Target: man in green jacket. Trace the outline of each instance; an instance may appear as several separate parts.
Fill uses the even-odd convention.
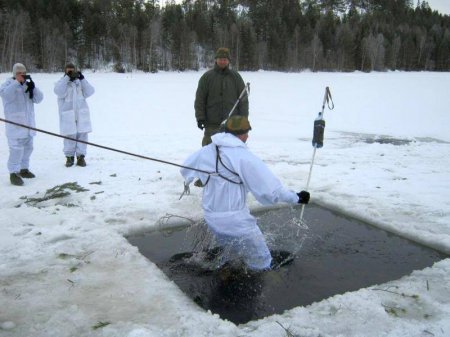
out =
[[[198,128],[204,131],[204,136],[202,142],[202,147],[211,143],[211,136],[219,131],[220,124],[225,120],[245,87],[245,83],[239,73],[229,68],[230,60],[230,53],[228,48],[220,48],[216,51],[214,68],[207,71],[199,80],[194,107]],[[248,97],[245,95],[241,100],[239,104],[234,111],[232,115],[240,115],[248,117],[248,107],[249,109]]]

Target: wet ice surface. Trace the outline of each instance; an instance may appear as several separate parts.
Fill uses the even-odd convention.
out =
[[[238,324],[265,317],[301,305],[307,305],[331,296],[397,279],[418,269],[422,269],[447,256],[356,220],[314,205],[307,205],[303,224],[299,220],[300,208],[283,208],[255,213],[271,250],[287,250],[295,254],[294,261],[279,269],[259,274],[249,274],[244,272],[212,271],[211,263],[203,261],[205,254],[200,252],[184,259],[179,255],[171,259],[176,254],[201,250],[206,244],[207,238],[201,225],[168,230],[163,230],[128,238],[131,243],[139,248],[140,252],[156,264],[190,297],[203,308],[218,314],[223,318]]]
[[[386,144],[390,145],[399,146],[408,145],[416,143],[425,143],[446,144],[450,144],[450,142],[441,139],[430,137],[415,137],[403,138],[395,137],[387,135],[379,134],[374,134],[351,132],[345,132],[343,131],[336,134],[341,138],[347,138],[357,142],[363,142],[369,144]],[[307,141],[310,139],[306,138],[301,140]],[[328,140],[331,139],[329,134]]]

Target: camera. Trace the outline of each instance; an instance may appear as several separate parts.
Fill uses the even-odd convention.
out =
[[[28,75],[25,75],[23,76],[25,80],[31,80],[31,76],[27,74]]]
[[[71,81],[73,81],[77,78],[78,74],[73,70],[71,70],[67,72],[67,76],[69,77]]]

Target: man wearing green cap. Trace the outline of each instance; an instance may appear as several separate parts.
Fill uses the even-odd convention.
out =
[[[214,68],[207,71],[199,80],[194,106],[198,129],[204,130],[204,136],[202,142],[202,146],[208,145],[211,141],[211,136],[219,130],[220,125],[227,117],[239,97],[240,93],[244,90],[245,84],[242,78],[237,71],[230,69],[230,53],[228,48],[220,48],[216,51]],[[249,105],[247,96],[243,97],[233,113],[235,115],[248,116]]]
[[[299,203],[308,204],[310,196],[308,192],[304,191],[297,193],[285,188],[262,161],[248,150],[246,143],[251,126],[246,116],[232,116],[225,122],[225,132],[216,133],[212,138],[212,143],[202,148],[187,158],[183,165],[200,171],[184,168],[180,171],[185,180],[186,189],[195,179],[199,179],[204,185],[202,203],[205,219],[219,246],[223,247],[226,255],[222,257],[220,264],[236,260],[242,260],[249,269],[257,271],[266,270],[271,268],[272,257],[256,220],[251,214],[246,204],[247,195],[250,191],[258,201],[265,205],[281,202],[293,204]],[[205,172],[215,172],[210,175]]]

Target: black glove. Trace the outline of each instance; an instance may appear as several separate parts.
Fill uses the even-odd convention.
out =
[[[35,83],[31,80],[26,82],[27,87],[27,91],[32,91],[35,87]]]
[[[80,72],[82,71],[78,71],[77,74],[79,80],[83,80],[84,79],[84,75]]]
[[[205,128],[205,121],[203,120],[198,120],[197,123],[198,128],[202,130]]]
[[[27,88],[25,92],[27,93],[28,91],[29,95],[29,98],[32,99],[33,99],[34,95],[34,93],[33,91],[35,87],[35,83],[31,80],[31,76],[30,78],[30,81],[25,82],[25,83],[27,86]]]
[[[308,204],[310,199],[310,193],[306,191],[302,191],[299,193],[297,193],[298,197],[299,197],[298,202],[300,204]]]

